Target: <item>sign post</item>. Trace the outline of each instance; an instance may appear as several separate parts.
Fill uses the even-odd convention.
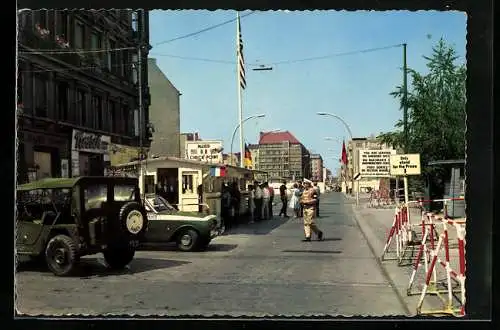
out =
[[[408,192],[408,175],[420,175],[421,173],[420,154],[401,154],[399,155],[391,155],[390,160],[390,174],[397,177],[399,176],[403,176],[404,182],[404,187],[405,203],[408,203],[409,199]]]

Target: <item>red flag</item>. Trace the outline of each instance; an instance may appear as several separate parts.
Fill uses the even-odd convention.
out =
[[[348,163],[347,154],[346,152],[345,141],[343,141],[342,150],[342,163],[345,165],[349,164]]]

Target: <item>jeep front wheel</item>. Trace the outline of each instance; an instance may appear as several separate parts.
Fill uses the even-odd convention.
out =
[[[135,250],[127,247],[128,248],[111,248],[104,251],[103,253],[105,261],[109,268],[116,270],[124,269],[133,259],[135,254]]]
[[[56,235],[48,243],[45,250],[45,257],[48,268],[57,276],[66,276],[71,275],[74,271],[78,262],[77,251],[76,245],[71,238],[65,235]]]

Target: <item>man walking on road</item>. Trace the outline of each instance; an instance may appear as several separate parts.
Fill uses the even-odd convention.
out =
[[[288,218],[287,211],[288,204],[287,195],[286,181],[283,181],[283,183],[280,187],[279,189],[280,191],[280,196],[282,204],[281,210],[280,211],[279,216],[283,215],[285,217],[283,218]]]
[[[317,196],[315,191],[310,180],[304,179],[304,191],[301,198],[301,203],[304,207],[303,212],[303,216],[305,237],[304,242],[311,242],[311,231],[315,233],[320,241],[323,240],[323,233],[317,226],[314,220],[315,216],[315,208],[317,200]]]
[[[263,197],[262,202],[262,218],[266,220],[270,219],[269,207],[270,195],[269,189],[267,183],[267,182],[262,184],[262,192]]]
[[[255,220],[260,221],[262,218],[262,207],[263,197],[263,193],[262,189],[257,181],[254,182],[255,192],[254,196],[255,206],[255,213],[254,211]]]
[[[274,188],[271,186],[266,181],[266,187],[269,191],[270,196],[269,199],[269,215],[270,219],[273,219],[273,210],[274,192]]]

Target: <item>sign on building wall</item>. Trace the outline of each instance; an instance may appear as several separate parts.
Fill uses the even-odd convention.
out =
[[[396,154],[396,150],[392,149],[368,150],[364,149],[359,151],[359,172],[362,178],[370,177],[374,178],[389,177],[391,176],[390,169],[390,159],[391,155]]]
[[[220,164],[223,162],[222,149],[222,141],[186,141],[185,148],[186,148],[185,153],[187,159],[193,160],[210,163],[215,163]]]
[[[390,166],[391,176],[421,175],[420,154],[402,154],[400,155],[392,155],[390,159]]]
[[[71,173],[73,177],[80,175],[81,159],[80,154],[81,152],[86,153],[103,154],[103,158],[104,162],[109,162],[109,146],[111,142],[111,137],[103,135],[80,131],[81,130],[73,130],[72,136],[71,157],[71,163],[72,173]]]

